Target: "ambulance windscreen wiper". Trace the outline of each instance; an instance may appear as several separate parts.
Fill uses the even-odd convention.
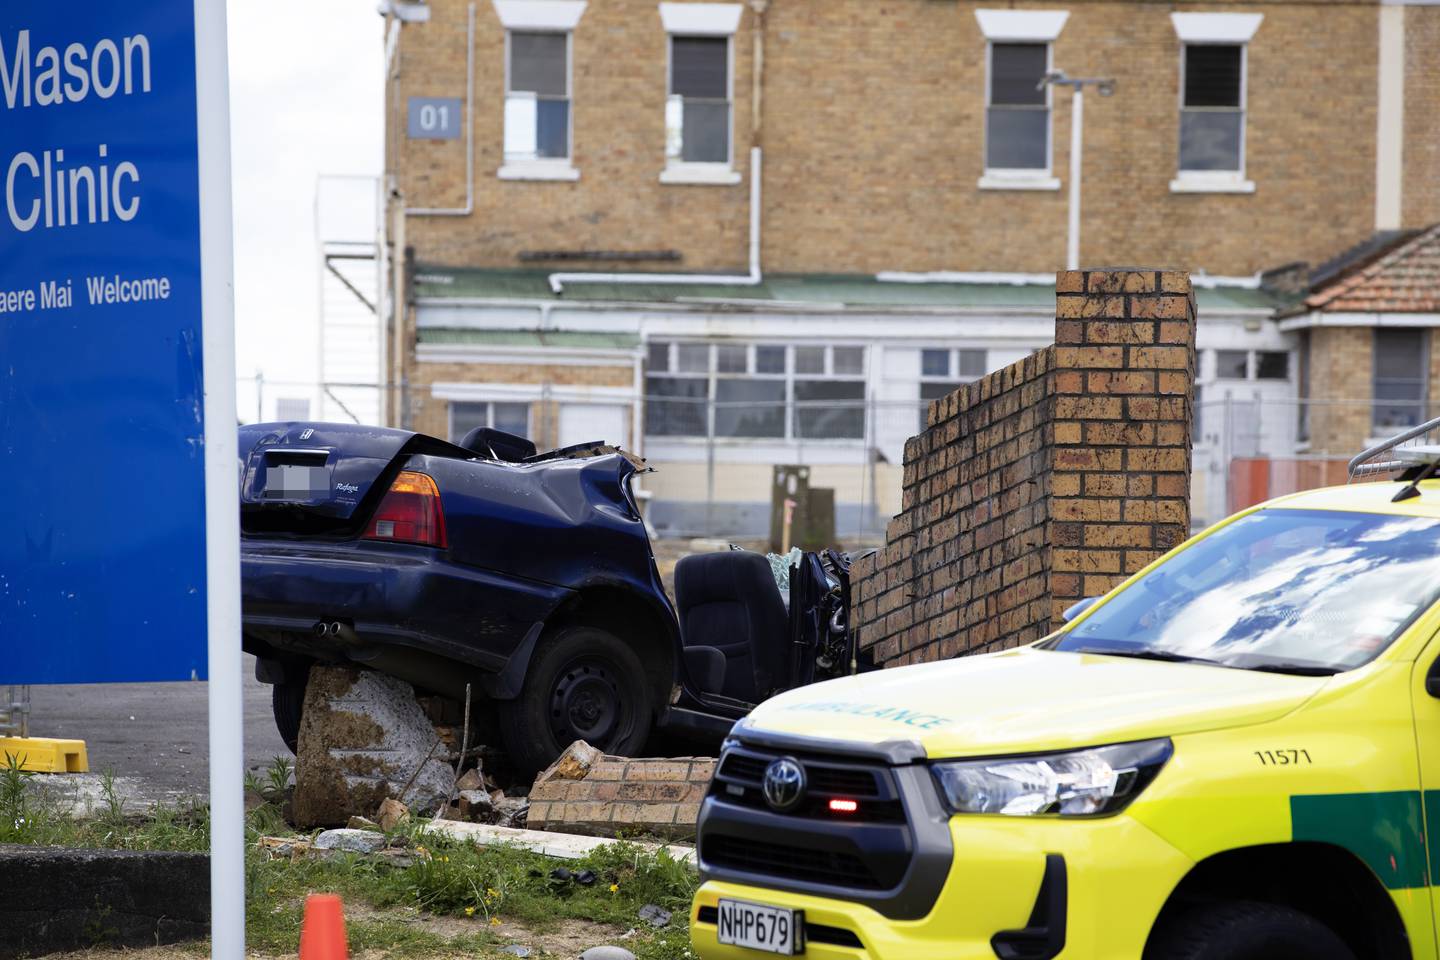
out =
[[[1162,649],[1141,647],[1123,648],[1095,647],[1079,647],[1072,652],[1180,663],[1195,663],[1225,667],[1233,666],[1223,662]]]
[[[1249,666],[1244,668],[1259,672],[1280,673],[1301,676],[1332,676],[1341,672],[1341,668],[1325,665],[1288,662],[1276,662]]]

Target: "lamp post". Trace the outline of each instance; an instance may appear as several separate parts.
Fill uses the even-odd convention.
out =
[[[1066,258],[1067,270],[1079,269],[1079,250],[1083,137],[1084,87],[1093,84],[1101,96],[1107,97],[1113,94],[1115,87],[1114,78],[1071,78],[1063,71],[1057,70],[1046,73],[1037,86],[1040,90],[1047,86],[1069,86],[1073,92],[1071,135],[1067,254]]]

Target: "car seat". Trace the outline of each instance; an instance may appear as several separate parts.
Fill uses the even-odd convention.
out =
[[[783,685],[789,632],[788,617],[767,558],[746,550],[684,556],[675,568],[675,596],[687,666],[704,690],[751,703],[759,702]],[[714,654],[689,652],[698,648],[711,648],[723,655],[723,677],[716,677]]]

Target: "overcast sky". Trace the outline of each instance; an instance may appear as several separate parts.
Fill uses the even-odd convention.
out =
[[[317,178],[323,174],[378,175],[382,166],[383,20],[376,12],[376,0],[309,0],[285,4],[235,0],[228,4],[235,240],[237,375],[248,379],[262,369],[268,381],[315,381],[318,302],[314,217]],[[237,396],[244,419],[254,418],[254,387],[246,382]]]

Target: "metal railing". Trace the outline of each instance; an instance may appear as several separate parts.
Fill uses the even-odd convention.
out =
[[[0,737],[29,737],[29,718],[31,710],[30,686],[26,685],[11,685],[0,689],[5,690],[5,698],[0,703]]]

